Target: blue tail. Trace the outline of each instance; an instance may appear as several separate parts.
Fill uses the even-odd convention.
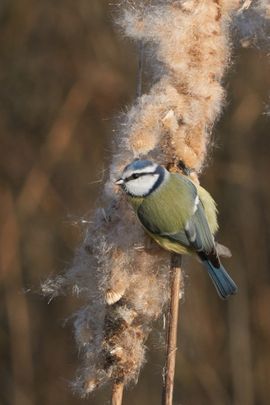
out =
[[[209,260],[204,260],[203,263],[204,264],[213,283],[219,295],[222,299],[225,299],[229,297],[229,296],[237,293],[238,289],[236,285],[232,279],[221,264],[218,268],[213,265]]]

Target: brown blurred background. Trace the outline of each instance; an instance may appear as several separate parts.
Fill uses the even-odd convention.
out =
[[[112,24],[113,9],[107,0],[12,0],[2,0],[0,7],[0,63],[1,211],[1,244],[0,249],[1,271],[0,339],[1,353],[0,405],[51,405],[107,404],[110,393],[107,388],[84,401],[72,395],[68,385],[79,363],[72,335],[71,322],[64,321],[80,304],[69,297],[58,298],[50,303],[38,294],[40,283],[49,276],[64,271],[71,263],[74,251],[84,233],[79,222],[90,214],[102,185],[110,158],[110,144],[116,117],[134,100],[137,62],[134,47],[118,35]],[[186,294],[180,310],[181,324],[175,390],[175,404],[194,405],[208,404],[231,405],[269,404],[270,390],[270,216],[269,106],[269,57],[261,49],[241,49],[235,46],[234,63],[226,79],[228,103],[224,113],[214,132],[216,141],[202,180],[218,202],[220,214],[219,240],[231,248],[234,257],[225,263],[240,287],[239,295],[228,302],[221,302],[200,267],[193,260],[186,265]],[[150,337],[147,366],[142,371],[138,385],[128,389],[123,403],[149,405],[160,403],[161,378],[164,355],[162,324],[161,320]]]

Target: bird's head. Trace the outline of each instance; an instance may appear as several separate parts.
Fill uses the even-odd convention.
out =
[[[121,176],[114,184],[120,185],[126,193],[132,196],[137,197],[145,197],[152,193],[160,186],[161,186],[166,179],[167,175],[169,174],[165,168],[149,160],[141,160],[137,159],[125,167]]]

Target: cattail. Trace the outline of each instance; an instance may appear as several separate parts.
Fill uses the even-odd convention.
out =
[[[177,172],[180,161],[193,170],[194,180],[202,170],[211,140],[211,131],[224,103],[223,75],[230,61],[230,47],[229,28],[232,15],[239,8],[240,0],[197,0],[163,1],[149,3],[125,2],[118,21],[125,35],[144,43],[153,56],[152,64],[160,69],[155,74],[158,78],[153,84],[148,93],[138,98],[121,123],[122,130],[117,134],[109,177],[104,187],[102,208],[97,209],[81,246],[77,251],[72,268],[64,275],[52,282],[44,283],[43,292],[54,295],[69,290],[84,300],[86,305],[74,315],[75,338],[81,354],[83,364],[74,383],[74,389],[84,396],[103,384],[109,382],[126,384],[137,380],[140,369],[145,361],[145,344],[153,323],[161,314],[169,299],[169,281],[170,255],[151,242],[142,229],[126,201],[114,186],[114,182],[126,164],[138,157],[149,157]],[[262,0],[259,4],[267,10],[267,2]]]

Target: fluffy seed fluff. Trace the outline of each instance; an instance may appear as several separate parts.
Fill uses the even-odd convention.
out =
[[[221,82],[230,57],[229,25],[232,15],[240,6],[240,0],[193,0],[165,1],[126,2],[121,5],[121,15],[118,21],[126,35],[145,44],[155,57],[151,63],[160,67],[156,80],[147,94],[141,96],[126,115],[120,132],[115,141],[115,153],[112,160],[109,179],[105,185],[103,194],[104,208],[97,209],[81,246],[76,253],[73,265],[64,275],[42,285],[44,293],[52,296],[69,291],[83,299],[86,305],[73,316],[75,336],[82,360],[82,364],[74,384],[74,389],[84,396],[106,382],[121,382],[125,384],[137,380],[140,369],[145,360],[145,343],[152,326],[153,321],[159,317],[168,300],[170,259],[168,254],[150,242],[121,194],[114,186],[114,181],[119,175],[124,166],[138,156],[151,158],[173,170],[178,170],[179,160],[199,174],[203,167],[213,125],[220,113],[224,99],[224,92]]]

